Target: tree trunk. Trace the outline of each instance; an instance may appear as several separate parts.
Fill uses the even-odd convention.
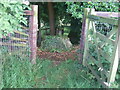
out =
[[[50,31],[50,35],[55,35],[55,27],[54,18],[55,20],[54,16],[54,12],[53,3],[52,2],[48,2],[48,7],[49,19]]]
[[[41,43],[41,31],[40,26],[41,28],[40,19],[40,5],[38,5],[38,26],[39,30],[37,34],[38,38],[37,36],[37,46],[40,47]]]

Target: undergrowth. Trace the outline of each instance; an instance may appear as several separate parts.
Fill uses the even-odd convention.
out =
[[[4,62],[3,71],[3,80],[4,88],[94,88],[99,87],[99,84],[94,79],[96,78],[91,74],[89,73],[87,69],[82,67],[79,63],[78,61],[69,60],[62,62],[58,65],[54,65],[52,61],[48,60],[43,60],[37,59],[37,64],[33,65],[31,64],[29,60],[21,60],[14,58],[16,57],[11,56],[10,57],[6,57],[6,61]]]

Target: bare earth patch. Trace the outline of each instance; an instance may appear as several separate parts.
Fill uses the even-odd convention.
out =
[[[75,46],[73,50],[64,52],[49,52],[45,51],[37,50],[37,54],[39,58],[46,59],[53,60],[53,62],[56,66],[58,64],[62,61],[69,60],[67,59],[76,60],[77,58],[77,52],[76,51],[79,47],[80,46]]]

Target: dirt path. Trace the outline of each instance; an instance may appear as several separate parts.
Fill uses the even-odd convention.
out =
[[[49,52],[38,50],[37,53],[38,57],[42,58],[43,59],[47,59],[59,62],[62,61],[68,60],[69,59],[76,60],[77,59],[77,55],[76,51],[79,47],[80,46],[76,46],[70,51],[62,52],[58,53],[60,52]]]

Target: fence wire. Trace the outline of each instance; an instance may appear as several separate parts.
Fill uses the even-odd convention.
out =
[[[16,59],[20,60],[24,59],[29,58],[30,54],[29,41],[29,17],[27,17],[28,25],[26,26],[27,25],[22,25],[22,30],[19,31],[17,30],[16,29],[12,35],[11,33],[6,36],[5,36],[1,38],[0,39],[0,53],[2,58],[1,58],[2,60],[6,58],[5,57],[12,55],[12,56],[16,57]]]

